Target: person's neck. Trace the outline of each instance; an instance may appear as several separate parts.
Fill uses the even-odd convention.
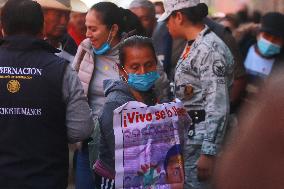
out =
[[[144,99],[143,94],[142,94],[139,92],[131,88],[130,89],[130,90],[132,94],[137,101],[145,103]]]
[[[196,39],[199,34],[205,27],[205,25],[203,24],[197,24],[195,25],[188,25],[186,28],[185,37],[187,41],[191,41]]]
[[[154,105],[155,103],[155,99],[153,95],[151,95],[151,91],[144,92],[140,92],[135,90],[131,88],[130,89],[130,90],[132,94],[136,100],[137,101],[141,102],[147,105]]]

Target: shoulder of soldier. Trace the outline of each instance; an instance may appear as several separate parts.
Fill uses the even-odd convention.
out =
[[[193,44],[193,48],[199,49],[201,53],[204,54],[215,52],[219,52],[223,50],[225,45],[223,41],[213,32],[212,31],[203,36],[201,40],[199,40],[199,42]]]
[[[212,31],[207,34],[203,36],[203,37],[197,45],[196,43],[196,49],[197,53],[200,58],[200,65],[207,66],[213,64],[213,62],[215,62],[219,63],[220,61],[224,64],[230,67],[227,68],[231,70],[231,67],[233,67],[234,59],[230,51],[223,41],[213,32]],[[205,57],[210,57],[209,59]]]
[[[210,48],[211,52],[215,52],[221,54],[225,56],[227,56],[233,59],[233,56],[229,48],[226,44],[218,35],[211,31],[206,37],[205,35],[205,40],[204,40]]]

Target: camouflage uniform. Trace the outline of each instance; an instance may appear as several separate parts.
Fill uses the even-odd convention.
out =
[[[175,96],[183,102],[185,107],[188,112],[195,112],[191,116],[193,120],[200,120],[202,121],[197,121],[192,130],[189,131],[189,139],[185,147],[185,177],[186,181],[185,186],[186,189],[193,188],[203,188],[204,183],[198,182],[196,172],[197,174],[197,161],[201,154],[216,155],[225,132],[229,113],[229,86],[231,86],[233,79],[233,57],[230,51],[223,41],[206,26],[205,29],[201,31],[199,35],[191,45],[188,44],[176,67],[175,80]],[[187,54],[188,49],[190,45],[190,52]],[[204,117],[203,120],[199,117],[200,115]],[[205,113],[199,115],[200,111]]]

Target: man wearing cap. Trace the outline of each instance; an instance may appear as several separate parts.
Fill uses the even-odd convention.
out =
[[[72,0],[71,3],[72,10],[70,14],[70,20],[68,26],[68,31],[69,35],[73,38],[77,45],[79,46],[82,41],[86,38],[86,30],[85,21],[86,15],[88,8],[84,3],[80,1],[76,1]]]
[[[246,99],[248,101],[254,100],[254,96],[259,93],[260,87],[263,82],[268,77],[275,73],[273,72],[283,71],[284,59],[284,54],[283,50],[284,42],[284,15],[280,13],[274,12],[270,12],[263,16],[261,20],[261,26],[259,32],[257,36],[257,43],[251,46],[249,50],[244,64],[246,69],[248,79],[248,83],[246,89],[247,94]]]
[[[0,188],[7,189],[22,189],[26,188],[31,189],[66,189],[67,185],[68,169],[68,143],[75,143],[84,140],[88,138],[93,128],[93,122],[90,110],[80,82],[75,71],[70,66],[66,60],[53,54],[59,51],[47,43],[43,39],[44,16],[41,7],[37,2],[30,0],[9,0],[4,6],[1,13],[1,20],[3,28],[4,38],[0,42],[0,126],[1,130],[0,135]]]
[[[200,189],[207,188],[210,184],[210,179],[212,175],[215,164],[215,158],[220,151],[227,125],[229,112],[229,89],[232,84],[233,76],[233,68],[234,62],[232,54],[229,49],[225,44],[203,21],[208,14],[208,8],[206,4],[202,3],[198,0],[164,0],[165,12],[158,21],[166,21],[169,32],[174,39],[181,38],[187,41],[186,46],[178,61],[174,78],[175,90],[174,88],[175,97],[180,99],[192,120],[188,133],[188,139],[185,143],[184,147],[185,189]]]
[[[77,50],[77,45],[67,32],[67,27],[69,20],[70,11],[74,10],[74,8],[77,13],[80,10],[75,9],[78,6],[76,6],[75,2],[80,0],[35,0],[42,6],[44,14],[45,26],[44,32],[46,40],[53,46],[62,51],[59,53],[57,53],[58,56],[63,58],[69,61],[69,62],[73,62],[73,60]],[[81,12],[87,11],[85,8]]]

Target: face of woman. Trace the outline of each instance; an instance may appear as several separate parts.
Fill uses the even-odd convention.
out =
[[[91,41],[92,46],[97,49],[99,48],[108,40],[109,36],[109,34],[111,39],[112,38],[114,34],[112,33],[110,34],[111,31],[107,27],[100,19],[100,13],[99,13],[94,10],[92,10],[88,12],[86,16],[86,22],[85,24],[87,28],[86,37],[90,39]]]
[[[128,74],[130,73],[139,75],[154,71],[157,71],[157,64],[154,53],[153,53],[151,49],[147,47],[126,47],[125,50],[125,55],[124,68],[127,73]],[[124,75],[127,80],[128,78],[128,76],[126,74],[126,73],[122,72]]]
[[[177,17],[178,16],[174,16],[173,15],[169,16],[169,17],[166,22],[167,22],[167,26],[170,34],[174,39],[182,37],[181,32],[180,34],[181,27],[180,29],[180,24],[178,23],[180,23]]]

